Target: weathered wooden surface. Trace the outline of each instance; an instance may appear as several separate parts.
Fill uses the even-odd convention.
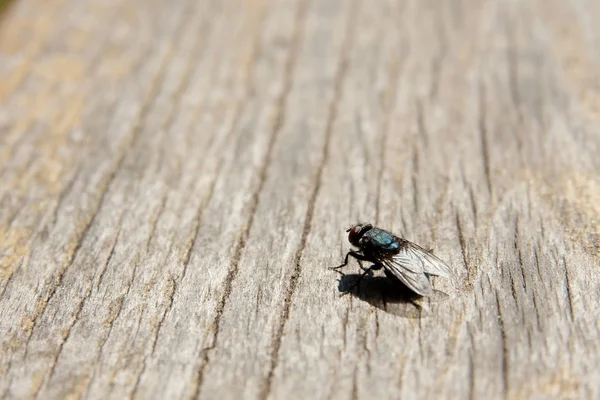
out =
[[[0,31],[0,392],[4,398],[245,398],[256,399],[439,398],[600,398],[600,227],[600,27],[600,4],[597,0],[409,1],[328,0],[320,1],[15,0],[2,8]],[[367,279],[356,294],[339,298],[338,275],[326,268],[338,265],[349,246],[343,229],[358,221],[370,221],[434,250],[454,268],[454,279],[434,281],[449,297],[411,303],[383,278]],[[360,271],[354,262],[345,272],[352,275]]]

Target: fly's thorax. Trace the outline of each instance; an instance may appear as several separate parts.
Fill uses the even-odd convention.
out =
[[[387,231],[377,228],[373,228],[364,234],[361,239],[359,243],[363,248],[371,247],[375,249],[396,252],[400,247],[399,238]]]

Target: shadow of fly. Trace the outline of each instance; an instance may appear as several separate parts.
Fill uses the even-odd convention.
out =
[[[358,260],[360,265],[364,272],[351,287],[347,288],[343,293],[348,293],[359,284],[362,279],[372,271],[384,268],[385,275],[396,278],[416,294],[429,297],[434,292],[429,281],[429,276],[433,275],[447,277],[451,276],[451,270],[449,266],[429,251],[409,241],[396,236],[382,229],[375,227],[369,223],[355,225],[345,232],[349,232],[348,239],[351,244],[359,249],[358,251],[350,251],[346,254],[344,264],[330,269],[337,270],[347,265],[350,255]],[[369,268],[362,267],[361,260],[373,263]]]

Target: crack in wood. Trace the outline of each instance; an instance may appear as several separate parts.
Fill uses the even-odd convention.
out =
[[[565,257],[563,255],[562,260],[564,270],[565,290],[567,302],[569,313],[569,318],[574,321],[574,312],[573,301],[571,293],[571,286],[568,268]]]
[[[488,138],[488,134],[486,126],[486,93],[484,84],[480,83],[478,87],[478,130],[484,170],[487,188],[490,195],[490,203],[492,200],[492,180],[490,168],[490,162]]]
[[[504,398],[506,399],[510,398],[509,393],[509,379],[508,381],[509,365],[508,340],[505,328],[504,316],[500,304],[499,293],[495,289],[496,305],[499,317],[498,321],[499,325],[500,335],[502,346],[502,352],[501,363],[503,394]]]
[[[279,323],[272,341],[270,365],[266,378],[261,383],[261,387],[258,398],[264,400],[269,396],[275,369],[279,361],[281,343],[285,327],[289,317],[293,297],[301,272],[301,260],[313,222],[313,218],[316,202],[322,183],[323,172],[329,158],[329,149],[334,123],[337,117],[339,100],[342,94],[342,85],[347,69],[347,56],[352,38],[351,30],[356,12],[357,0],[353,0],[349,13],[349,19],[341,48],[340,63],[334,79],[332,100],[329,107],[329,111],[325,131],[325,140],[323,148],[323,153],[316,176],[315,183],[308,206],[304,222],[304,226],[299,247],[296,251],[294,265],[285,294],[283,307],[280,314]]]
[[[287,97],[290,91],[297,44],[295,44],[285,67],[285,78],[284,87],[277,101],[277,113],[269,140],[266,153],[259,174],[259,183],[251,198],[249,217],[238,238],[230,267],[225,278],[223,293],[217,305],[213,322],[213,335],[211,344],[200,352],[200,365],[195,373],[194,386],[192,390],[192,398],[199,398],[204,378],[204,371],[210,361],[209,351],[216,347],[220,331],[220,321],[232,289],[233,282],[238,272],[239,263],[257,212],[260,196],[266,181],[268,168],[272,161],[272,155],[276,140],[280,132],[283,122]],[[253,72],[261,47],[261,34],[266,12],[263,8],[260,14],[253,46],[254,46],[248,68]],[[246,86],[250,84],[251,72],[247,74]],[[238,106],[236,119],[241,115],[242,107]],[[293,40],[298,40],[296,31]]]
[[[120,226],[122,221],[122,217],[119,222],[117,232],[113,241],[110,248],[109,254],[107,258],[100,271],[96,285],[96,291],[98,292],[101,284],[103,280],[104,276],[113,257],[116,246],[118,242],[119,237],[121,230]]]
[[[86,223],[81,233],[77,235],[77,242],[74,248],[69,251],[70,255],[67,260],[59,270],[56,282],[50,289],[49,293],[41,303],[41,308],[33,318],[34,324],[27,339],[25,347],[26,348],[25,355],[29,346],[29,342],[36,328],[48,305],[52,300],[57,290],[62,284],[62,280],[65,273],[73,263],[94,222],[103,206],[105,198],[113,183],[125,160],[128,150],[136,145],[141,129],[139,122],[134,127],[130,135],[124,140],[125,144],[122,146],[122,150],[115,165],[109,173],[108,176],[101,185],[100,194],[91,216]],[[163,60],[148,92],[148,94],[138,116],[138,121],[144,120],[156,99],[156,93],[163,79],[167,63]]]
[[[77,322],[78,322],[85,304],[92,292],[93,286],[90,284],[89,288],[81,302],[79,303],[74,317],[67,329],[67,331],[58,346],[58,349],[56,354],[53,358],[49,371],[46,376],[47,376],[43,384],[39,385],[39,386],[33,393],[32,398],[38,398],[40,393],[41,389],[51,381],[54,376],[56,367],[57,364],[63,349],[71,334],[73,328]]]

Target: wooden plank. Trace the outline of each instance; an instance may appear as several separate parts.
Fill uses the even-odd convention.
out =
[[[599,398],[600,261],[600,93],[597,80],[600,6],[591,0],[416,1],[316,0],[135,1],[23,0],[0,7],[0,380],[2,398],[422,398]],[[360,269],[352,262],[342,278],[326,268],[338,265],[349,247],[344,229],[358,221],[369,221],[430,248],[453,267],[452,279],[434,278],[434,299],[416,299],[382,276],[367,277],[355,293],[340,298],[339,287],[355,278]]]

